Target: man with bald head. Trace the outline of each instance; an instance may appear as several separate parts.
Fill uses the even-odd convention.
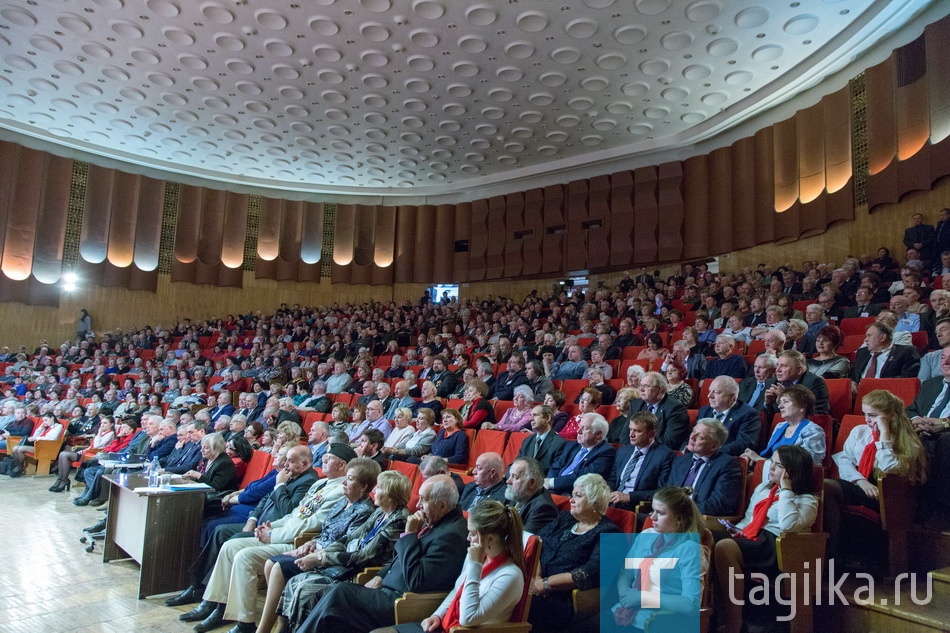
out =
[[[470,511],[479,502],[484,499],[493,499],[501,503],[505,503],[504,463],[500,455],[494,452],[487,452],[478,456],[472,475],[474,480],[467,485],[463,491],[460,500],[460,506],[465,511]]]

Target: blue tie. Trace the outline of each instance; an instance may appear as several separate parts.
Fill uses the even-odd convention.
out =
[[[754,406],[761,394],[764,387],[764,383],[758,382],[756,388],[753,393],[748,404],[751,406]]]
[[[574,471],[584,458],[589,451],[589,448],[582,448],[576,455],[574,459],[568,467],[561,472],[561,476],[565,476],[570,474]]]

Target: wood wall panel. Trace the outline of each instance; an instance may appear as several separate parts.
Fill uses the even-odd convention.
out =
[[[657,187],[657,167],[652,166],[637,169],[634,173],[634,231],[633,235],[634,251],[633,262],[638,263],[650,263],[656,261],[658,251],[657,243],[658,210]]]
[[[823,102],[819,103],[813,106],[797,112],[795,118],[796,128],[799,185],[799,199],[804,205],[818,198],[825,189],[825,171],[824,130],[823,125],[824,119]]]
[[[204,188],[202,192],[202,201],[200,212],[198,243],[198,261],[207,266],[216,266],[220,263],[223,243],[223,229],[225,214],[225,208],[226,192],[219,190]],[[199,269],[198,275],[205,275]]]
[[[930,122],[929,103],[928,84],[922,71],[918,79],[911,81],[912,77],[905,78],[905,85],[900,85],[900,72],[898,76],[898,84],[895,91],[895,102],[897,142],[897,156],[899,160],[906,160],[917,153],[928,142],[930,135]],[[923,34],[914,41],[894,51],[895,60],[899,68],[903,67],[904,74],[915,76],[915,70],[926,69],[926,47]]]
[[[49,157],[47,153],[25,148],[20,154],[17,166],[17,176],[10,203],[11,212],[7,216],[0,270],[9,278],[15,280],[26,280],[31,274],[38,216]]]
[[[542,246],[542,273],[557,273],[564,270],[564,258],[565,238],[567,227],[564,209],[564,188],[560,185],[544,187],[544,195],[543,214],[545,230]]]
[[[590,179],[589,185],[588,219],[590,223],[586,231],[587,237],[588,266],[592,268],[607,267],[610,263],[610,202],[611,187],[609,176],[601,176]]]
[[[117,171],[115,177],[111,207],[107,256],[108,261],[114,266],[121,268],[125,268],[133,264],[136,227],[138,213],[140,177],[133,174]]]
[[[732,250],[733,233],[732,214],[732,171],[731,148],[727,147],[713,151],[710,155],[709,165],[710,169],[709,216],[710,230],[715,237],[710,243],[710,255],[714,255],[728,252]]]
[[[225,202],[225,214],[224,219],[221,262],[228,269],[237,269],[243,266],[245,240],[247,229],[247,220],[249,196],[228,191]],[[236,276],[228,273],[228,285],[234,284]]]
[[[433,280],[437,283],[452,283],[453,279],[455,218],[455,205],[438,205],[435,210],[435,230],[431,238],[429,248],[433,249]]]
[[[658,171],[657,244],[657,258],[661,261],[675,261],[681,258],[683,250],[682,232],[684,217],[684,207],[682,193],[682,165],[679,161],[661,164]]]
[[[524,220],[524,231],[531,231],[522,242],[522,271],[524,275],[532,275],[539,274],[542,269],[542,247],[544,235],[544,223],[543,216],[544,194],[543,189],[537,188],[529,190],[525,193],[525,203],[523,216]]]
[[[514,277],[523,273],[523,232],[525,228],[525,220],[524,216],[525,206],[524,194],[520,192],[506,195],[506,211],[505,220],[506,226],[504,260],[504,277]]]
[[[610,176],[611,189],[610,194],[610,246],[609,250],[611,266],[624,266],[633,260],[633,246],[632,233],[634,224],[633,201],[633,172],[629,171],[616,172]]]
[[[372,280],[372,265],[360,265],[354,262],[350,265],[351,271],[350,284],[370,284]]]
[[[303,231],[301,238],[301,260],[306,265],[315,265],[322,259],[322,244],[323,240],[325,207],[324,203],[307,202],[304,211]],[[394,238],[395,232],[395,224],[389,234]]]
[[[567,246],[564,252],[564,267],[571,272],[588,269],[588,252],[585,225],[588,219],[588,180],[577,180],[570,182],[567,186],[567,196],[565,201],[567,221],[567,232],[565,239]]]
[[[893,55],[884,62],[865,70],[865,80],[867,99],[867,123],[869,174],[874,175],[884,170],[897,154],[896,112],[894,106],[895,72]]]
[[[773,239],[775,213],[774,162],[774,128],[770,126],[754,134],[755,166],[753,178],[755,206],[755,221],[756,243],[764,243]]]
[[[773,166],[774,180],[774,199],[773,210],[783,212],[790,208],[798,200],[800,192],[799,186],[800,180],[800,174],[798,158],[798,129],[796,116],[772,125],[773,132],[774,162]]]
[[[164,209],[165,181],[155,179],[142,176],[139,183],[140,188],[139,203],[137,213],[134,253],[134,264],[136,268],[146,272],[156,270],[158,266],[161,242],[162,219]],[[241,237],[243,257],[243,230]]]
[[[395,265],[394,275],[397,283],[404,283],[412,281],[414,269],[414,256],[416,225],[416,206],[399,206],[397,210],[396,222]]]
[[[388,268],[392,269],[395,255],[396,213],[396,207],[388,206],[377,206],[376,211],[376,220],[373,262],[377,267]],[[393,274],[391,269],[389,275]]]
[[[459,245],[459,249],[454,253],[453,274],[457,282],[465,282],[469,279],[470,244],[472,233],[472,206],[470,202],[456,204],[455,230],[454,234],[455,242]]]
[[[755,204],[755,187],[756,181],[754,177],[756,167],[755,156],[755,142],[751,136],[734,142],[731,151],[732,164],[733,249],[752,247],[758,242],[757,238]]]
[[[507,234],[506,221],[506,201],[504,196],[495,196],[488,199],[488,240],[486,254],[486,278],[501,278],[504,273],[504,252]]]
[[[436,227],[436,207],[431,205],[417,206],[415,240],[414,265],[412,281],[416,283],[424,283],[428,284],[433,282],[433,272],[434,254],[433,245]],[[367,276],[365,281],[359,281],[354,277],[353,283],[370,283],[371,277]]]
[[[69,207],[69,198],[73,160],[51,155],[43,183],[43,195],[37,218],[36,231],[32,268],[32,273],[36,280],[44,284],[54,284],[61,278],[63,253]]]
[[[288,262],[296,262],[299,258],[303,227],[303,216],[304,202],[298,201],[284,200],[282,207],[281,220],[279,238],[279,259]]]
[[[17,168],[21,146],[0,140],[0,247],[4,242],[7,221],[16,180]]]
[[[469,280],[484,280],[486,276],[488,241],[488,199],[480,199],[472,202],[471,213],[471,233],[469,267]]]
[[[279,256],[280,244],[280,229],[282,217],[283,200],[266,197],[262,197],[258,233],[257,253],[260,259],[267,261],[273,261]]]
[[[926,80],[928,84],[928,89],[931,135],[931,142],[937,144],[950,136],[950,64],[945,62],[950,59],[950,15],[926,27],[925,34],[927,67]]]
[[[90,164],[88,169],[84,210],[81,225],[80,246],[79,250],[81,258],[90,263],[101,263],[107,258],[109,230],[115,171]],[[188,236],[182,236],[183,231],[179,228],[178,234],[181,238],[181,242],[176,238],[175,255],[184,262],[197,256],[197,229]],[[186,190],[197,190],[197,188],[182,187],[181,203],[183,208],[186,201]],[[179,226],[193,217],[186,214],[183,219],[180,213]]]
[[[394,277],[392,266],[385,267],[381,267],[374,264],[371,267],[371,274],[370,283],[374,286],[392,286]]]
[[[376,218],[376,207],[369,205],[356,205],[356,223],[354,243],[354,263],[360,266],[368,266],[373,263],[375,256]]]
[[[354,261],[354,247],[356,224],[356,206],[349,204],[337,204],[336,223],[334,238],[334,250],[333,257],[334,263],[345,266]]]
[[[823,98],[823,125],[825,152],[825,178],[827,191],[833,193],[843,188],[853,177],[851,131],[852,127],[850,94],[848,86]]]

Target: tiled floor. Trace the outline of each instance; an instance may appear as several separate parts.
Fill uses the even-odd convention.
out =
[[[0,586],[0,633],[114,632],[119,633],[191,632],[191,625],[177,621],[177,616],[191,607],[167,608],[161,597],[137,600],[138,566],[132,561],[103,564],[101,542],[97,542],[95,553],[86,553],[81,543],[82,529],[97,522],[105,514],[90,507],[76,507],[71,502],[83,489],[56,494],[47,492],[55,477],[33,477],[28,475],[17,479],[0,476]]]

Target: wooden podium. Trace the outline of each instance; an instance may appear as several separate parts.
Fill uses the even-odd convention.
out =
[[[139,598],[182,590],[190,584],[188,571],[199,552],[199,540],[207,489],[137,493],[133,489],[147,486],[148,478],[141,474],[112,473],[102,478],[110,484],[109,506],[103,557],[104,563],[116,560],[133,559],[140,564]]]

